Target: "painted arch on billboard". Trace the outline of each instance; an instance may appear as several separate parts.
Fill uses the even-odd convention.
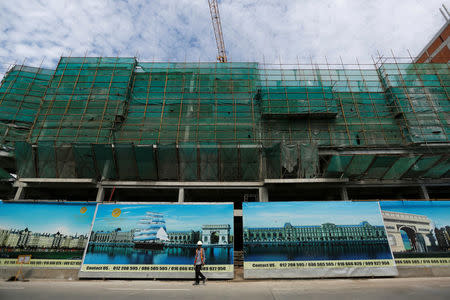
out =
[[[389,240],[396,262],[399,266],[450,265],[450,201],[381,201],[380,205]]]

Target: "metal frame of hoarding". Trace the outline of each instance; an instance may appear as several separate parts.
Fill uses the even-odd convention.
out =
[[[85,248],[81,265],[78,275],[79,278],[145,278],[152,279],[150,278],[171,279],[189,279],[194,278],[194,271],[190,272],[136,272],[96,272],[82,271],[82,270],[90,239],[97,213],[99,204],[112,205],[143,205],[141,206],[150,205],[226,205],[232,205],[234,211],[234,203],[230,202],[222,202],[224,203],[216,202],[212,203],[206,202],[181,202],[183,203],[175,202],[154,202],[150,203],[146,202],[104,202],[96,204],[96,209],[89,234],[88,243]],[[209,272],[203,271],[208,278],[217,279],[234,279],[234,257],[230,272]],[[234,237],[235,233],[234,222],[229,225],[233,225],[233,244],[232,248],[234,254],[234,244],[235,240]],[[232,216],[234,219],[234,212]]]

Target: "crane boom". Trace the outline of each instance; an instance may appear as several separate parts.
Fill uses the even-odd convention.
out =
[[[208,0],[209,4],[210,12],[212,20],[216,42],[217,43],[218,55],[217,60],[222,63],[223,63],[227,62],[227,58],[226,53],[225,46],[223,38],[221,23],[219,11],[218,4],[217,0]]]

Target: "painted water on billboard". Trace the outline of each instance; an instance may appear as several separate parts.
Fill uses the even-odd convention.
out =
[[[397,263],[400,265],[427,265],[431,264],[450,265],[450,202],[446,201],[381,201],[380,205],[390,245]]]
[[[302,277],[301,270],[303,270],[305,277],[314,276],[314,272],[305,272],[309,268],[326,268],[324,269],[349,268],[372,269],[367,272],[359,272],[357,276],[369,275],[373,276],[380,275],[385,276],[389,274],[376,274],[372,272],[374,268],[393,267],[394,263],[380,211],[378,203],[334,202],[324,202],[282,202],[260,203],[244,203],[243,207],[244,225],[243,233],[244,241],[244,269],[248,270],[247,274],[257,275],[258,270],[298,270],[298,273],[286,272],[291,276],[298,276]],[[283,272],[275,273],[271,276],[268,272],[260,272],[261,277],[285,277]],[[333,273],[329,272],[330,276],[341,276]],[[397,272],[390,272],[393,276]]]
[[[193,271],[193,260],[198,241],[202,241],[205,250],[206,262],[205,271],[228,273],[232,273],[233,257],[233,204],[227,204],[125,204],[102,204],[98,207],[80,275],[87,272],[89,276],[95,276],[99,273],[110,273],[112,278],[121,272],[134,272],[137,277],[146,277],[146,273],[153,273],[152,277],[163,277],[168,275],[176,277],[193,277],[185,273]]]
[[[66,203],[6,203],[0,201],[0,265],[4,266],[15,265],[19,255],[31,255],[32,259],[28,266],[39,267],[79,267],[88,239],[89,230],[91,226],[95,210],[95,204],[78,202]]]

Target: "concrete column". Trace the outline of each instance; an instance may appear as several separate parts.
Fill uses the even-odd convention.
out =
[[[426,186],[422,184],[421,186],[420,184],[420,187],[422,194],[423,199],[429,200],[430,199]]]
[[[104,200],[105,192],[103,186],[99,186],[98,189],[97,197],[96,198],[96,202],[99,203],[103,202]]]
[[[14,197],[14,200],[20,200],[22,198],[24,191],[24,186],[20,185],[18,188]]]
[[[341,200],[345,200],[345,201],[349,200],[348,193],[346,187],[342,187],[341,190]]]
[[[266,187],[260,187],[259,190],[259,202],[267,202],[269,201],[268,196],[268,191]]]
[[[178,203],[184,203],[184,188],[179,188],[178,201]]]

